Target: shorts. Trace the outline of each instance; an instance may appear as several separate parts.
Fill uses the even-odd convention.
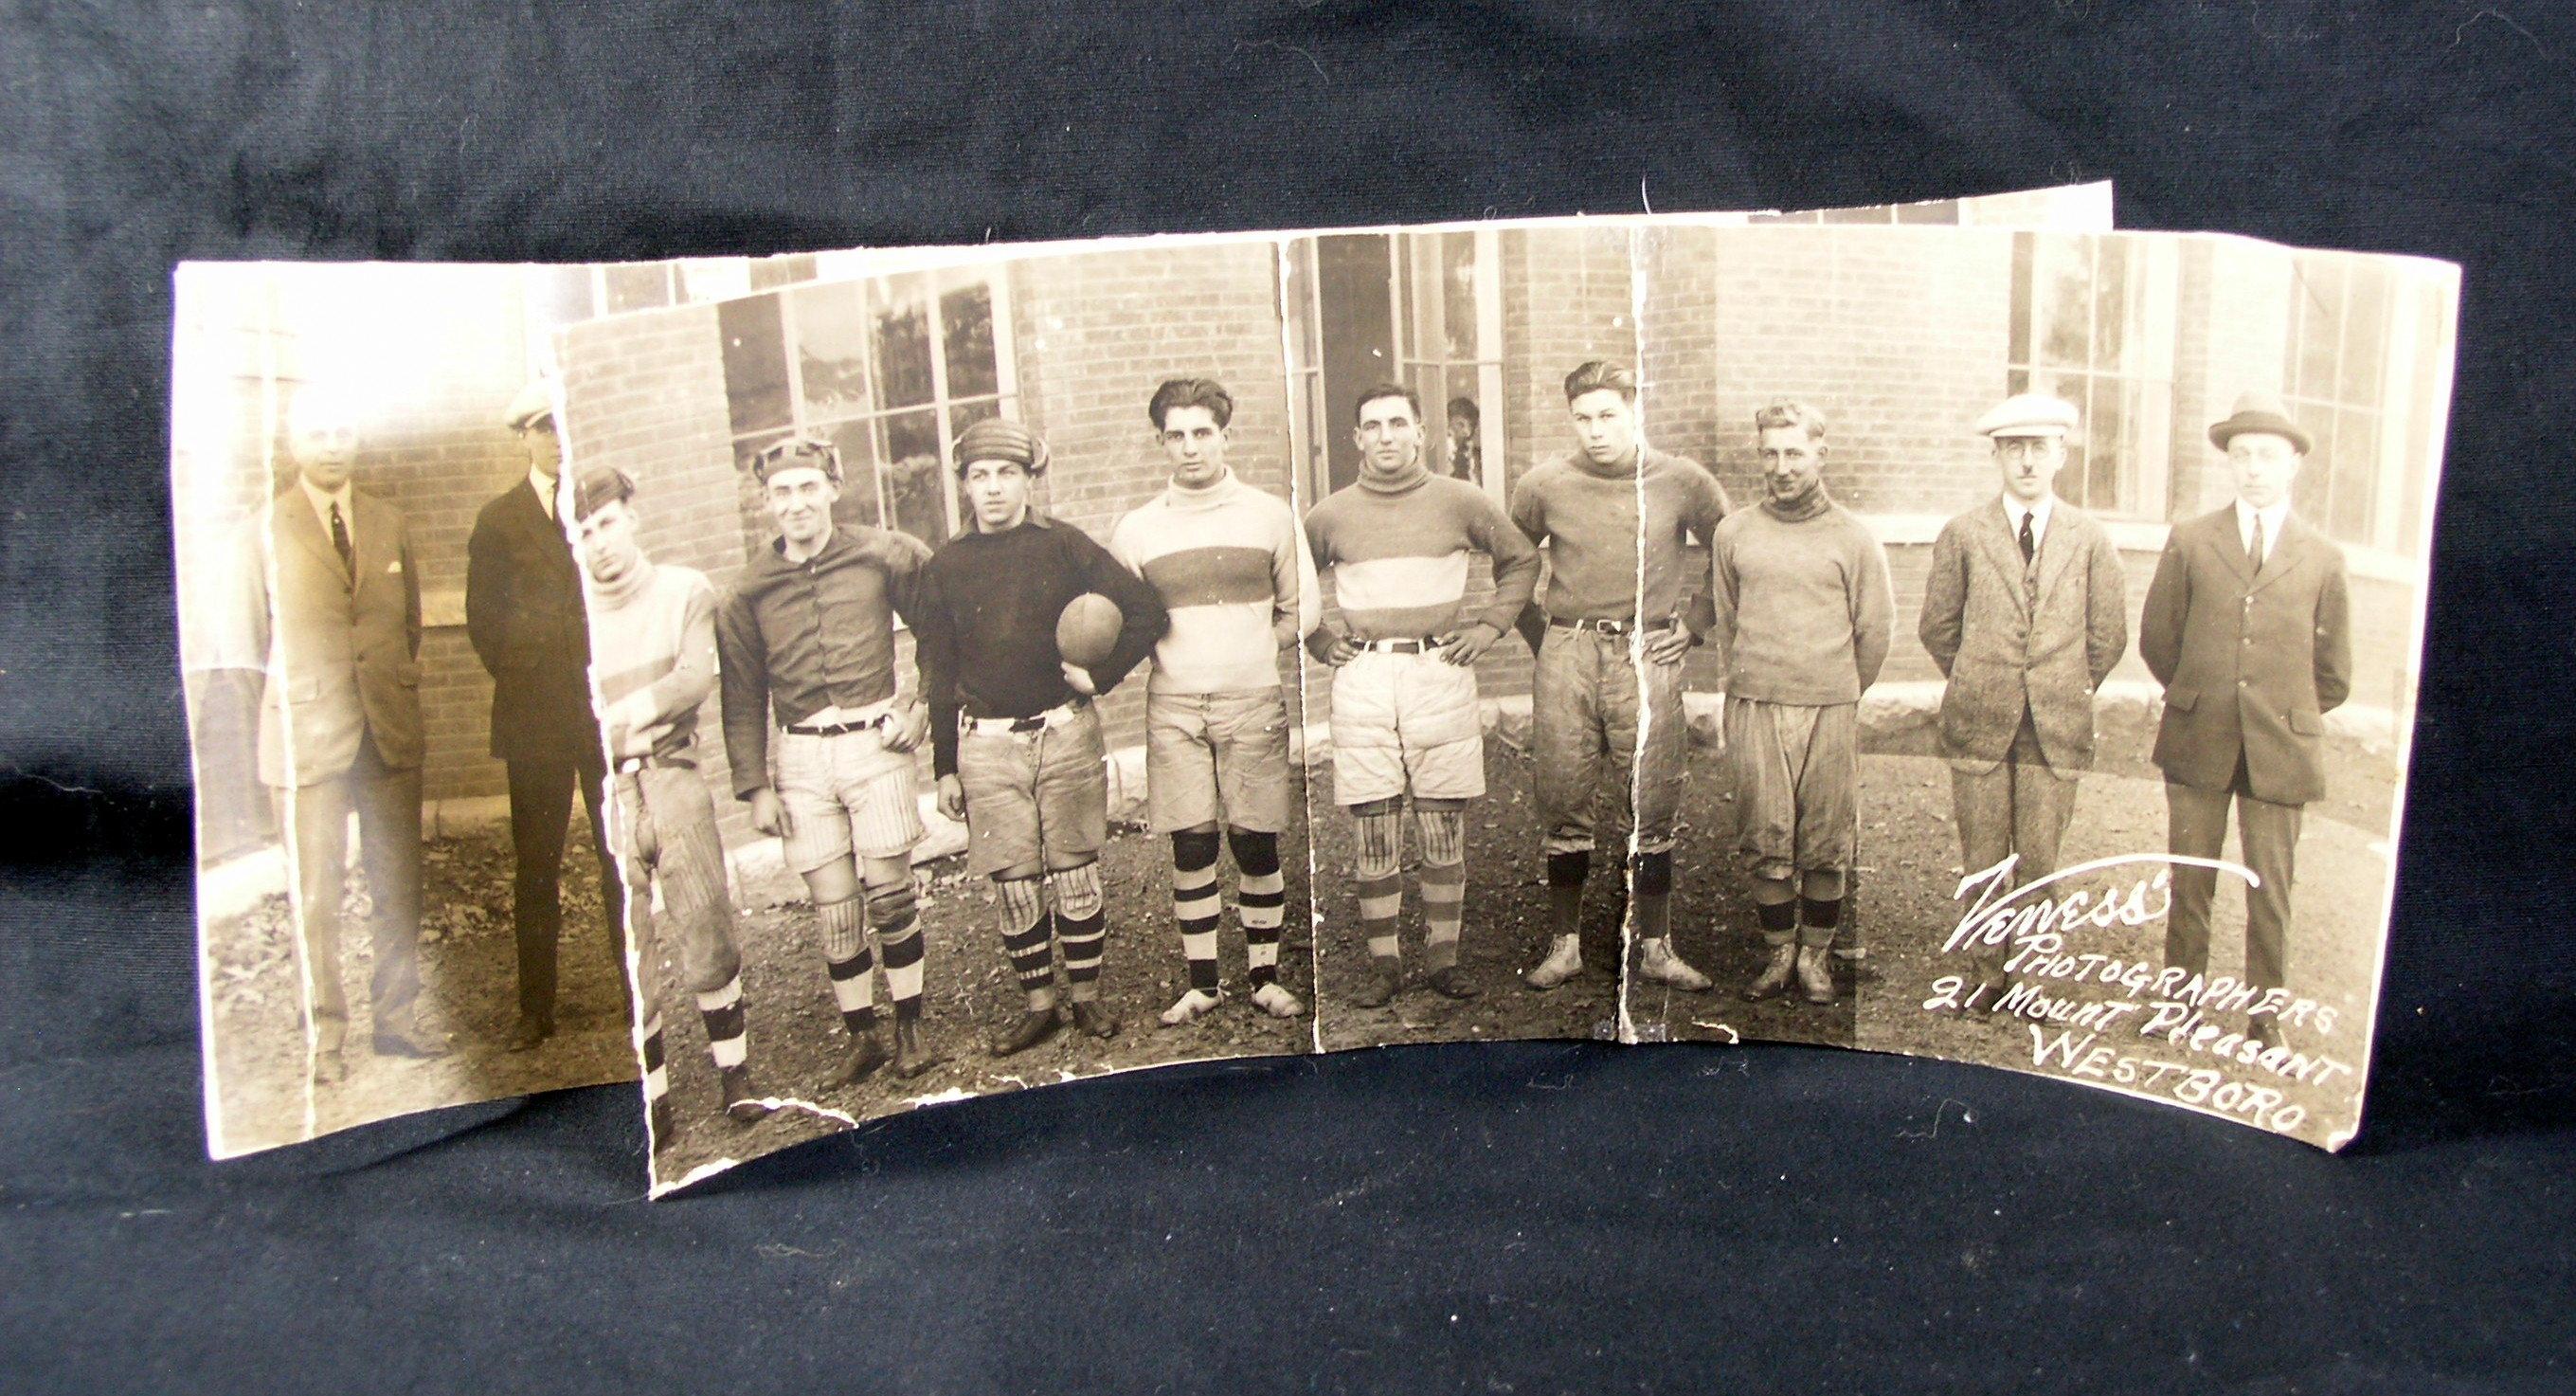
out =
[[[1347,807],[1410,795],[1427,799],[1471,800],[1485,794],[1482,733],[1473,668],[1447,662],[1436,654],[1364,651],[1336,670],[1332,685],[1331,727],[1336,801]]]
[[[1023,733],[966,731],[960,735],[956,769],[965,797],[970,872],[989,877],[1021,866],[1056,871],[1096,861],[1107,835],[1105,755],[1097,711],[1086,704],[1060,724]]]
[[[655,766],[612,776],[610,820],[623,879],[632,945],[639,967],[637,992],[649,1008],[662,996],[661,951],[666,947],[676,954],[682,980],[693,994],[721,990],[741,970],[735,921],[713,801],[702,773],[691,767]],[[652,894],[659,888],[658,910]]]
[[[882,859],[905,856],[923,837],[912,753],[888,750],[878,728],[823,736],[780,731],[774,747],[778,791],[789,814],[790,830],[782,840],[785,862],[801,876],[847,857]]]
[[[1283,693],[1277,686],[1197,695],[1149,691],[1146,706],[1148,820],[1157,833],[1171,833],[1211,824],[1229,825],[1253,832],[1281,832],[1288,825],[1290,798],[1287,714]]]
[[[1607,841],[1623,859],[1628,855],[1632,830],[1637,853],[1668,852],[1673,846],[1688,743],[1680,663],[1658,664],[1640,661],[1630,637],[1555,625],[1546,632],[1534,671],[1532,753],[1535,761],[1534,792],[1546,853],[1592,852],[1596,843],[1596,806],[1605,813]]]
[[[1783,877],[1802,872],[1850,869],[1856,853],[1857,703],[1816,706],[1777,704],[1728,696],[1724,713],[1726,759],[1734,780],[1740,849],[1756,876]]]

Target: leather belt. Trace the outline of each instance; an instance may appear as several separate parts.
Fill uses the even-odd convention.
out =
[[[624,758],[615,763],[614,769],[619,774],[633,774],[643,770],[656,768],[697,770],[696,762],[689,757],[649,755]]]
[[[1089,698],[1078,698],[1028,717],[976,717],[960,712],[959,727],[961,734],[991,735],[996,734],[1022,735],[1066,724],[1074,720],[1091,706]]]
[[[1430,637],[1386,639],[1364,641],[1352,640],[1353,647],[1362,652],[1405,654],[1434,653],[1439,647],[1439,641]]]
[[[1582,631],[1587,630],[1606,635],[1620,636],[1643,633],[1655,633],[1673,628],[1678,622],[1672,618],[1667,618],[1642,624],[1633,621],[1592,619],[1560,620],[1550,619],[1549,628]]]

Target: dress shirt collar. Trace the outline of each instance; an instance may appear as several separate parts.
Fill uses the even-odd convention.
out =
[[[2277,547],[2291,510],[2291,501],[2287,498],[2272,506],[2258,510],[2239,497],[2234,506],[2237,530],[2241,547],[2251,548],[2254,520],[2259,516],[2262,520],[2266,560]]]
[[[2003,497],[2009,527],[2017,538],[2024,515],[2030,516],[2035,544],[2044,539],[2052,517],[2055,500],[2053,493],[2046,496],[2036,505],[2027,505],[2007,492]]]
[[[354,541],[354,517],[352,487],[346,479],[333,491],[324,491],[314,486],[309,477],[299,476],[299,483],[319,522],[326,538],[331,534],[330,521],[332,509],[336,505],[340,512],[344,525]]]

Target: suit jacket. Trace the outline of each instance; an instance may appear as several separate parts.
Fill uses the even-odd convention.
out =
[[[2292,514],[2255,575],[2245,554],[2232,505],[2174,527],[2146,599],[2140,642],[2142,657],[2167,692],[2154,758],[2171,781],[2211,792],[2230,789],[2241,753],[2254,797],[2279,804],[2303,804],[2323,796],[2322,715],[2345,701],[2351,678],[2348,583],[2340,548]]]
[[[352,489],[350,512],[353,565],[345,566],[305,493],[292,486],[247,527],[237,552],[247,653],[263,655],[264,676],[257,747],[259,778],[271,787],[304,786],[336,778],[349,771],[365,734],[390,767],[417,767],[423,752],[418,656],[422,627],[418,576],[404,517],[394,505],[372,494]]]
[[[482,507],[469,540],[466,610],[468,640],[494,683],[490,753],[506,762],[571,763],[583,758],[598,759],[600,750],[588,681],[588,633],[579,568],[566,533],[539,501],[533,485],[526,478]]]
[[[2062,500],[2055,502],[2036,554],[2035,605],[2011,517],[2000,497],[1949,521],[1935,542],[1918,634],[1948,680],[1941,707],[1941,730],[1953,758],[1989,769],[2005,758],[2027,712],[2050,766],[2063,772],[2089,769],[2095,752],[2093,693],[2127,650],[2126,580],[2116,548],[2097,521]]]

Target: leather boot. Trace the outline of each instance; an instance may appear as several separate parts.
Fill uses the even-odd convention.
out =
[[[750,1124],[766,1117],[771,1113],[770,1107],[762,1103],[752,1082],[747,1065],[719,1069],[720,1085],[725,1114],[738,1124]]]
[[[892,1069],[897,1078],[909,1080],[918,1077],[933,1066],[940,1064],[945,1058],[927,1046],[923,1040],[917,1020],[899,1020],[894,1029],[894,1063]]]
[[[1836,997],[1829,948],[1822,946],[1799,946],[1796,952],[1794,966],[1803,996],[1808,1003],[1820,1005],[1832,1003]]]
[[[1784,942],[1771,948],[1770,957],[1763,970],[1743,990],[1743,997],[1752,1001],[1763,1001],[1779,995],[1788,985],[1798,956],[1798,948],[1794,942]]]
[[[854,1036],[852,1047],[842,1066],[830,1080],[832,1086],[846,1086],[861,1082],[889,1060],[889,1056],[878,1034],[872,1029],[867,1033]]]

